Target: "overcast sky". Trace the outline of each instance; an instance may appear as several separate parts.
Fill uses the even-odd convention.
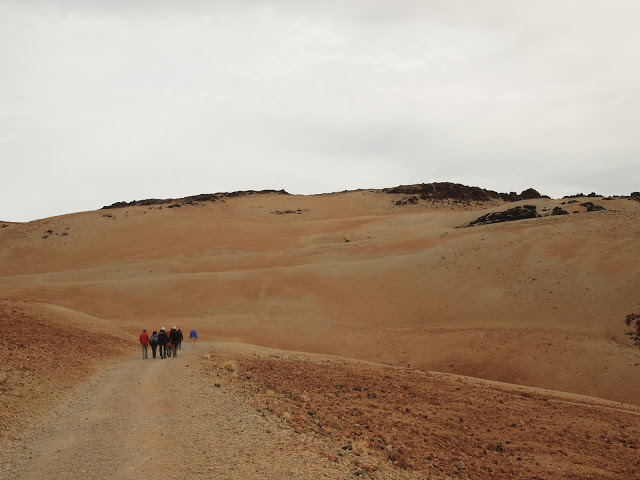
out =
[[[298,195],[449,180],[499,191],[521,191],[530,187],[553,197],[576,193],[627,194],[640,188],[640,4],[637,0],[459,1],[216,0],[0,0],[0,220],[23,221],[98,208],[115,202],[251,189],[283,189]]]

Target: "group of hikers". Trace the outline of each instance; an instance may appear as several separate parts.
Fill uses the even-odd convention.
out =
[[[173,326],[168,333],[164,327],[160,328],[160,332],[154,331],[150,337],[145,328],[138,338],[142,348],[142,359],[148,359],[148,347],[150,346],[152,350],[152,358],[156,358],[156,351],[159,346],[159,357],[163,359],[170,357],[177,357],[177,350],[181,349],[181,345],[184,337],[182,331]],[[192,348],[195,348],[195,344],[198,337],[195,327],[192,328],[189,336],[192,342]]]

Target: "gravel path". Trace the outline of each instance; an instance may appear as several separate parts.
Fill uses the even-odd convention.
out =
[[[0,478],[5,479],[138,479],[142,475],[152,475],[154,479],[194,478],[237,479],[266,478],[346,478],[352,475],[339,464],[329,461],[309,448],[305,435],[295,433],[274,417],[264,416],[226,386],[204,376],[198,367],[199,357],[214,345],[201,342],[195,350],[186,344],[176,358],[143,360],[139,358],[131,358],[102,374],[80,389],[54,414],[0,454]]]

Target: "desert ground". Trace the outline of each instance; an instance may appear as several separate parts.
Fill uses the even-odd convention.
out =
[[[174,448],[185,457],[192,478],[353,478],[636,478],[640,437],[640,351],[624,318],[640,311],[640,204],[635,197],[505,198],[459,187],[428,193],[418,185],[414,189],[366,190],[311,196],[289,195],[283,192],[250,192],[185,199],[124,203],[108,208],[22,223],[0,222],[0,311],[3,359],[0,365],[0,473],[1,478],[102,478],[117,468],[118,478],[133,478],[139,468]],[[194,326],[204,344],[174,359],[141,361],[137,334],[175,325],[187,332]],[[470,222],[512,209],[536,215],[514,221],[468,226]],[[163,416],[172,417],[162,439],[150,441],[162,428],[146,428],[139,418]],[[83,447],[82,439],[101,437],[105,449]],[[158,478],[177,478],[175,471],[165,470]],[[100,458],[99,468],[91,468],[90,458]],[[239,419],[247,428],[234,428],[233,419]],[[123,457],[116,468],[106,460]]]

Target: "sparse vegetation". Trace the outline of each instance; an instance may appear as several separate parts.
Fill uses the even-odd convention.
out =
[[[280,413],[280,416],[284,421],[289,422],[292,420],[293,416],[290,411],[284,411]]]
[[[238,371],[238,366],[236,362],[232,360],[227,360],[222,366],[226,371],[234,373]]]
[[[354,454],[359,455],[364,455],[369,453],[369,440],[365,437],[358,437],[351,443],[351,447]]]
[[[334,462],[349,462],[355,476],[378,478],[374,472],[392,466],[400,470],[418,472],[430,478],[446,478],[464,471],[468,478],[498,478],[558,478],[558,472],[553,472],[535,459],[568,451],[579,456],[581,468],[600,469],[604,464],[622,478],[630,471],[624,460],[633,457],[638,447],[635,431],[627,431],[617,436],[608,424],[619,413],[585,404],[585,416],[575,417],[577,405],[534,392],[482,387],[460,379],[455,380],[408,369],[364,365],[355,363],[303,361],[277,355],[266,357],[234,355],[231,359],[217,352],[202,366],[227,377],[229,386],[246,395],[257,411],[278,417],[288,428],[316,439],[320,453]],[[551,410],[554,416],[572,413],[570,418],[583,418],[572,425],[575,443],[565,435],[566,424],[549,422],[541,429],[535,419],[548,416]],[[225,366],[232,361],[238,370],[230,373]],[[613,461],[612,445],[621,445],[614,450],[620,461]],[[587,475],[573,477],[569,475],[561,478],[592,478]],[[602,434],[603,428],[612,433]]]

